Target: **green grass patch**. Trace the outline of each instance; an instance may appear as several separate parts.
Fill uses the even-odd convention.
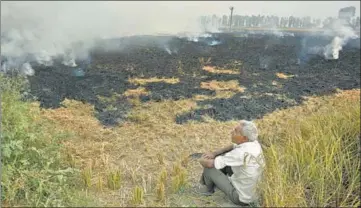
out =
[[[36,105],[22,101],[21,91],[25,89],[26,81],[22,78],[10,78],[0,75],[1,107],[2,112],[1,121],[1,161],[2,165],[1,196],[2,206],[31,206],[35,207],[40,206],[87,206],[92,204],[90,199],[78,193],[75,187],[78,183],[79,173],[77,170],[65,165],[62,152],[62,141],[66,139],[68,135],[66,133],[58,131],[47,120],[39,119],[40,111]]]
[[[23,102],[19,92],[25,90],[22,79],[8,79],[0,76],[2,115],[1,143],[2,165],[2,206],[94,206],[98,205],[115,206],[150,206],[157,202],[164,206],[190,204],[199,201],[198,206],[220,206],[221,202],[211,203],[206,199],[195,195],[188,190],[199,180],[200,164],[182,159],[186,155],[195,152],[203,152],[229,143],[229,131],[238,121],[221,122],[217,121],[187,123],[182,125],[175,124],[174,119],[180,114],[196,108],[196,98],[174,101],[169,100],[161,102],[140,103],[129,113],[129,120],[125,125],[105,130],[93,116],[93,106],[76,101],[66,101],[66,108],[40,111],[38,104]],[[266,167],[261,185],[259,205],[268,207],[321,206],[359,207],[360,181],[359,137],[360,133],[360,89],[341,92],[332,96],[313,98],[300,106],[273,112],[256,122],[260,131],[260,142],[263,146],[266,162]],[[96,186],[97,192],[96,202],[91,197]],[[182,200],[182,196],[192,198],[189,204]],[[115,171],[111,172],[107,171],[109,165],[122,172]],[[85,164],[90,161],[94,161],[90,170]]]

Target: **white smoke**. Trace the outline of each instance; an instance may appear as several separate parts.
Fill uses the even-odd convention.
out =
[[[188,37],[187,40],[193,42],[198,42],[199,41],[199,37]]]
[[[33,76],[35,72],[34,70],[29,63],[24,63],[21,68],[21,72],[26,75],[31,76]]]
[[[191,42],[197,42],[195,43],[201,42],[205,43],[210,46],[214,46],[222,44],[222,42],[218,40],[216,40],[213,34],[207,33],[185,33],[181,35],[178,35],[179,38],[184,38]]]
[[[350,27],[344,24],[340,20],[336,20],[332,25],[331,32],[332,33],[336,35],[333,39],[331,43],[326,46],[325,46],[323,54],[326,59],[331,59],[335,60],[339,58],[339,52],[342,50],[343,46],[347,44],[350,39],[354,39],[359,37],[358,36],[354,30]],[[330,35],[330,32],[326,33]]]
[[[302,45],[302,50],[304,51],[304,55],[308,54],[311,55],[316,55],[323,56],[327,60],[335,60],[339,59],[339,53],[348,42],[353,39],[359,38],[355,31],[349,26],[345,24],[343,24],[341,20],[335,19],[329,28],[321,33],[316,31],[310,33],[310,35],[314,35],[317,36],[321,35],[327,38],[332,38],[331,42],[325,46],[315,46],[307,47],[305,43],[305,39],[303,40]]]
[[[278,28],[274,26],[274,27],[271,28],[269,32],[268,30],[268,33],[272,33],[271,34],[276,36],[279,37],[291,36],[294,37],[294,33],[283,31]]]
[[[213,35],[209,33],[197,32],[193,32],[195,33],[186,32],[188,33],[184,33],[178,34],[179,39],[180,38],[184,38],[188,40],[188,41],[195,42],[199,42],[199,39],[202,38],[211,38],[212,36]]]
[[[8,59],[8,60],[2,62],[0,71],[3,72],[19,71],[19,72],[28,76],[32,76],[36,73],[30,64],[31,63],[26,62],[22,64],[18,64],[22,62],[23,61],[20,61],[12,59]]]
[[[341,38],[337,36],[336,36],[329,45],[328,45],[324,48],[324,52],[323,54],[325,58],[329,60],[332,59],[338,59],[339,57],[339,51],[341,51],[344,44],[344,40]]]
[[[62,63],[64,65],[72,67],[76,67],[77,65],[75,61],[75,56],[73,52],[69,53],[71,54],[64,55]]]
[[[176,54],[178,53],[178,50],[176,49],[170,49],[170,47],[168,46],[164,46],[164,48],[169,55]]]
[[[37,63],[41,64],[42,65],[49,66],[53,65],[53,58],[48,51],[44,50],[39,50],[41,51],[34,51],[35,61],[36,59]],[[53,54],[54,56],[58,54]],[[7,52],[3,53],[6,54],[6,53]]]
[[[210,41],[212,42],[208,42],[208,45],[213,46],[220,45],[221,43],[221,41],[215,40]]]
[[[167,47],[165,47],[165,49],[167,52],[167,53],[171,55],[172,53],[172,51]]]
[[[8,68],[17,65],[20,71],[22,64],[36,62],[43,65],[49,66],[53,64],[55,58],[63,57],[63,64],[74,67],[77,65],[75,60],[80,59],[86,60],[89,51],[94,45],[97,40],[107,38],[117,38],[125,36],[163,33],[174,34],[183,31],[200,32],[201,28],[197,21],[197,15],[193,13],[187,15],[178,8],[174,2],[167,5],[162,2],[109,2],[105,1],[85,2],[62,2],[58,1],[26,2],[7,1],[1,3],[1,55],[6,58],[19,63],[15,64],[10,62],[4,65],[2,68]],[[191,8],[190,4],[186,3],[184,7]]]

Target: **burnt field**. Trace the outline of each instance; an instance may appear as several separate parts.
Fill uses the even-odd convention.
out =
[[[73,99],[95,105],[96,117],[105,125],[112,125],[121,124],[127,120],[127,115],[135,104],[130,100],[137,99],[140,103],[155,102],[160,102],[164,100],[192,99],[196,96],[205,96],[205,98],[197,100],[197,108],[183,114],[178,115],[174,122],[181,123],[191,120],[202,121],[205,115],[220,121],[235,119],[256,119],[277,109],[297,105],[303,101],[305,96],[330,94],[337,90],[360,88],[360,54],[359,39],[350,41],[341,52],[338,60],[326,60],[321,55],[311,54],[308,49],[319,46],[323,47],[330,43],[333,37],[302,36],[248,35],[234,35],[223,34],[210,38],[199,39],[198,42],[190,41],[185,38],[143,36],[109,40],[98,43],[98,47],[92,51],[87,61],[78,61],[78,67],[73,68],[58,64],[48,67],[34,66],[35,72],[34,76],[29,77],[31,95],[35,96],[43,108],[59,108],[63,99]],[[218,85],[212,87],[212,83],[231,83],[238,83],[238,90],[227,89],[231,94],[227,97],[219,97],[216,92],[223,89]],[[163,81],[151,82],[155,77],[162,78],[177,79],[172,83]],[[137,91],[140,87],[149,93],[131,94],[125,92]],[[129,81],[136,78],[149,81],[141,83]]]

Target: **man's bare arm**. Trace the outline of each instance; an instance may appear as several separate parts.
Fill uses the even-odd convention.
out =
[[[233,145],[229,145],[227,146],[219,149],[211,153],[212,155],[207,154],[207,153],[202,156],[199,161],[201,165],[205,168],[212,168],[216,167],[214,165],[215,157],[219,155],[223,154],[232,150],[233,150]]]
[[[202,157],[199,161],[201,165],[205,168],[214,168],[214,159],[209,159]]]
[[[212,153],[215,157],[219,155],[223,154],[232,150],[233,150],[233,144],[229,145],[223,148],[221,148],[217,150]]]

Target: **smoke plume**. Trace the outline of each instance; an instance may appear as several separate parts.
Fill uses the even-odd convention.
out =
[[[354,30],[350,27],[344,24],[342,24],[342,21],[338,20],[332,24],[332,31],[335,35],[331,43],[326,46],[325,45],[323,56],[327,59],[338,59],[339,57],[339,53],[342,49],[342,47],[346,45],[350,39],[354,39],[358,37]]]
[[[165,33],[170,34],[175,34],[181,31],[200,32],[201,28],[196,20],[196,16],[186,16],[177,8],[168,8],[163,2],[152,2],[149,7],[149,2],[108,2],[104,1],[86,2],[60,2],[55,1],[51,2],[8,2],[1,2],[1,47],[2,69],[4,71],[14,68],[20,69],[24,63],[29,75],[33,74],[30,63],[34,63],[48,66],[53,64],[55,59],[61,59],[61,63],[68,66],[73,67],[77,66],[76,60],[88,60],[88,53],[98,40],[108,38],[118,38],[124,36]]]

